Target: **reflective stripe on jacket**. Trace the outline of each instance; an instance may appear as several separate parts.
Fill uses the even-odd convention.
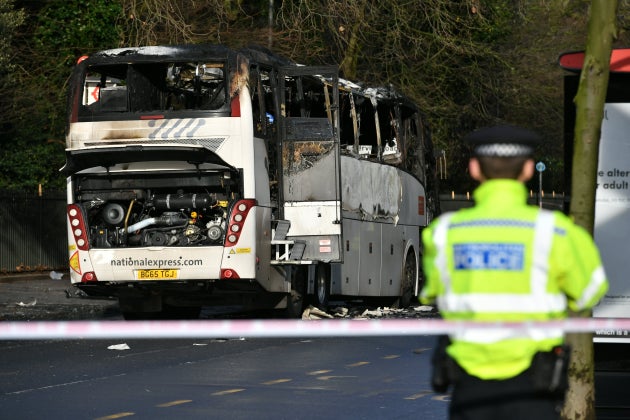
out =
[[[527,190],[521,183],[511,180],[491,180],[483,183],[474,193],[476,206],[441,216],[423,232],[424,253],[423,260],[426,282],[420,300],[425,304],[436,302],[443,317],[452,320],[503,321],[549,320],[566,317],[567,309],[578,310],[592,307],[603,295],[607,289],[607,282],[598,252],[590,235],[561,213],[542,210],[526,204]],[[562,342],[563,332],[557,329],[536,329],[529,328],[509,331],[465,330],[451,336],[452,343],[448,349],[449,354],[470,374],[485,379],[501,379],[513,377],[529,367],[533,355],[538,351],[545,351]]]

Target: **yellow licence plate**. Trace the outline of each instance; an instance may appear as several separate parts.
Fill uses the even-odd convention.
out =
[[[136,280],[149,280],[172,279],[177,279],[178,277],[179,270],[173,269],[151,269],[147,270],[136,270]]]

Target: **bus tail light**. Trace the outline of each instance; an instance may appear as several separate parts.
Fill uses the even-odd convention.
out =
[[[94,282],[98,281],[96,276],[94,272],[87,272],[83,274],[81,279],[81,283],[85,283]]]
[[[239,279],[240,277],[236,271],[232,269],[221,269],[221,273],[220,278],[225,280],[234,279]]]
[[[79,206],[75,204],[71,204],[67,206],[67,212],[69,220],[71,230],[78,248],[85,251],[89,249],[89,244],[85,225],[82,212]]]
[[[226,248],[236,245],[240,237],[245,221],[250,210],[256,203],[256,201],[252,199],[246,199],[237,201],[232,209],[226,234],[225,243]]]

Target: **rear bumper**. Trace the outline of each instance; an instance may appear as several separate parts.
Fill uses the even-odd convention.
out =
[[[74,285],[90,296],[98,296],[117,297],[120,301],[131,300],[158,300],[165,304],[178,306],[242,305],[248,307],[264,307],[275,306],[275,301],[280,301],[285,295],[281,293],[270,293],[265,291],[256,281],[238,279],[234,280],[177,281],[173,282],[160,281],[108,282],[78,283]]]

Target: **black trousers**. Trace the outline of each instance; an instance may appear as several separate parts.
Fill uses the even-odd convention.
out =
[[[563,401],[562,397],[534,391],[530,370],[526,371],[516,377],[504,380],[482,380],[468,374],[460,369],[457,381],[454,385],[449,413],[451,420],[556,420],[560,419],[560,412],[562,408]]]

